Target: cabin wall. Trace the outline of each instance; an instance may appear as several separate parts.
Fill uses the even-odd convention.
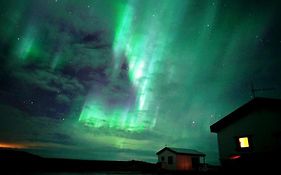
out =
[[[192,157],[187,155],[177,155],[176,158],[176,164],[177,170],[192,170]]]
[[[161,167],[165,169],[172,170],[176,170],[177,166],[176,161],[176,154],[168,150],[163,150],[165,151],[161,152],[162,153],[158,155],[158,162],[161,162]],[[172,160],[172,164],[169,164],[168,159],[169,156],[171,156],[173,161]],[[162,160],[162,157],[164,157],[164,160]]]
[[[276,149],[280,148],[280,142],[277,141],[281,139],[275,134],[281,131],[280,122],[281,124],[281,110],[276,110],[260,109],[255,112],[253,112],[242,118],[236,121],[227,127],[221,130],[218,134],[218,141],[220,156],[221,160],[227,158],[231,155],[235,154],[239,154],[241,152],[237,149],[237,145],[235,137],[247,135],[251,135],[252,143],[251,152],[257,152],[255,153],[264,152],[269,152]]]

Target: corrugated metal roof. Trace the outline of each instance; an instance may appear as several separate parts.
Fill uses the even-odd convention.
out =
[[[178,153],[194,154],[204,154],[201,152],[197,151],[193,149],[189,149],[179,148],[175,148],[169,147],[170,149]]]
[[[204,155],[205,154],[196,150],[190,149],[179,148],[169,147],[167,147],[174,151],[178,153],[191,154],[202,155],[200,154]]]
[[[157,152],[157,154],[159,154],[165,150],[169,150],[175,153],[180,154],[196,155],[201,156],[205,156],[205,154],[196,150],[192,149],[177,148],[171,147],[166,147]]]

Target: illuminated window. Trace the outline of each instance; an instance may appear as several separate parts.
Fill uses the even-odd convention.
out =
[[[238,151],[246,152],[254,150],[253,149],[253,136],[251,135],[244,135],[240,136],[234,137],[235,138],[236,146],[237,146],[236,149]]]
[[[248,137],[240,137],[239,140],[239,144],[240,148],[249,148],[249,141]]]

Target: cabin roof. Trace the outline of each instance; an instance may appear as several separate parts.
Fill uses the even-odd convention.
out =
[[[163,151],[168,150],[176,154],[183,154],[188,155],[203,156],[204,158],[205,154],[196,150],[190,149],[178,148],[168,147],[164,147],[164,148],[157,152],[156,154],[158,155],[162,153]]]
[[[281,101],[280,99],[264,98],[258,97],[260,98],[255,98],[251,100],[245,104],[235,110],[223,118],[212,125],[210,127],[211,132],[218,132],[222,129],[228,126],[232,123],[246,116],[247,116],[247,114],[253,111],[257,110],[261,108],[281,108]]]

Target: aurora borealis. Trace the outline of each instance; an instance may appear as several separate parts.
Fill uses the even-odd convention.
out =
[[[0,48],[1,52],[0,93],[0,145],[11,145],[43,156],[87,159],[156,161],[156,152],[166,145],[199,150],[207,155],[206,160],[211,163],[218,164],[218,155],[216,135],[210,132],[209,126],[251,99],[251,83],[257,88],[273,88],[269,91],[257,92],[256,96],[281,98],[281,32],[281,21],[280,2],[276,0],[265,1],[259,0],[244,1],[240,0],[223,1],[217,0],[87,0],[80,1],[70,0],[12,0],[0,2]]]

